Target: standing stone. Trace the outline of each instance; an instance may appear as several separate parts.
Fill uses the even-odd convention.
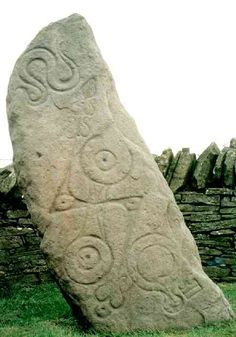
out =
[[[189,150],[189,148],[183,148],[181,152],[180,153],[179,159],[176,166],[172,176],[172,178],[170,182],[170,187],[173,193],[181,189],[185,186],[186,186],[189,177],[195,162],[196,158],[195,154],[191,154]]]
[[[225,159],[223,165],[223,177],[224,185],[228,187],[233,188],[235,185],[235,173],[236,155],[236,149],[234,148],[229,148],[227,152],[226,151]]]
[[[200,189],[206,188],[212,181],[213,175],[213,171],[217,158],[220,153],[220,151],[218,147],[215,143],[211,143],[208,147],[199,157],[197,161],[196,167],[194,171],[193,178],[193,184],[195,188]]]
[[[232,138],[230,141],[230,148],[232,148],[236,149],[236,138]]]
[[[180,157],[181,153],[181,151],[178,151],[174,158],[173,158],[171,162],[166,176],[166,180],[169,185],[170,183],[172,178]]]
[[[160,170],[164,177],[166,177],[168,172],[168,170],[174,157],[173,158],[173,153],[171,149],[169,148],[165,150],[164,150],[160,156],[154,156],[154,158],[156,162],[157,163]]]
[[[107,331],[122,331],[166,329],[172,327],[191,327],[204,322],[230,319],[233,314],[222,292],[207,276],[203,271],[196,245],[175,202],[173,195],[144,142],[139,135],[134,122],[129,116],[119,101],[111,74],[101,56],[90,28],[82,16],[74,15],[52,24],[40,31],[17,62],[11,77],[7,102],[11,137],[14,149],[14,163],[18,180],[21,186],[34,222],[43,237],[41,246],[65,296],[73,306],[78,307],[89,322],[97,329]]]
[[[223,165],[227,151],[229,150],[229,147],[224,147],[223,149],[218,156],[216,160],[216,162],[213,171],[213,179],[223,184]]]

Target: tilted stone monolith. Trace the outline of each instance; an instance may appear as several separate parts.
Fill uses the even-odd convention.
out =
[[[186,328],[205,322],[230,319],[233,314],[222,292],[203,272],[197,248],[193,238],[186,226],[169,187],[137,130],[134,122],[121,105],[109,70],[102,58],[90,28],[82,16],[72,15],[43,29],[30,44],[17,62],[10,80],[7,102],[10,132],[14,150],[14,163],[16,174],[34,222],[43,237],[41,246],[64,294],[72,305],[79,308],[86,319],[97,329],[107,331],[123,331],[164,329],[177,327]]]

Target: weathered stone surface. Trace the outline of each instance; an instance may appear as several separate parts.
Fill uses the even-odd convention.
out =
[[[217,235],[228,235],[235,234],[236,232],[236,231],[232,231],[231,229],[225,229],[221,230],[213,231],[212,230],[211,235],[219,236]]]
[[[166,177],[166,181],[167,181],[169,185],[171,181],[171,180],[173,176],[173,174],[175,170],[180,157],[181,151],[179,151],[172,160],[169,167]]]
[[[236,149],[236,138],[232,138],[230,141],[230,148]]]
[[[9,165],[9,166],[2,168],[0,168],[0,193],[6,194],[10,192],[15,185],[16,183],[16,178],[14,170],[13,165]]]
[[[207,247],[200,247],[199,249],[199,253],[203,256],[202,257],[205,255],[209,256],[214,255],[212,256],[216,255],[217,256],[222,254],[222,252],[218,249],[216,249],[212,248],[214,249]]]
[[[214,213],[219,211],[219,206],[209,205],[204,205],[186,204],[179,204],[179,209],[180,209],[182,213],[190,213],[200,212],[206,214],[214,214]]]
[[[220,151],[218,147],[215,143],[211,143],[208,147],[199,157],[197,161],[196,167],[194,171],[193,178],[193,182],[194,186],[198,189],[202,189],[208,186],[208,184],[212,182],[213,174],[213,169],[215,165],[217,158],[220,153]]]
[[[197,212],[196,213],[192,213],[189,218],[190,221],[193,222],[200,222],[204,221],[205,222],[212,221],[216,221],[221,219],[221,215],[217,214],[212,214],[201,212],[202,213]]]
[[[221,269],[215,266],[204,266],[204,268],[205,272],[206,272],[210,275],[212,276],[210,277],[218,278],[220,280],[222,278],[224,278],[230,274],[230,269],[226,269],[222,268]]]
[[[183,192],[181,202],[183,203],[196,204],[215,205],[220,205],[220,196],[218,195],[213,195],[209,196],[202,193],[190,192]]]
[[[156,162],[157,163],[160,170],[164,177],[166,177],[167,173],[173,159],[174,158],[173,153],[171,149],[165,149],[160,156],[156,156],[155,154],[154,158]]]
[[[7,217],[10,219],[21,218],[28,217],[29,215],[29,214],[28,210],[8,210],[7,213]]]
[[[7,194],[0,194],[0,245],[2,248],[0,251],[0,270],[4,270],[0,276],[0,288],[10,281],[12,283],[17,281],[26,282],[40,282],[49,278],[50,274],[45,268],[45,264],[41,263],[42,259],[42,255],[39,251],[40,238],[36,234],[32,226],[32,220],[29,218],[20,218],[26,215],[24,201],[21,194],[15,194],[17,186]],[[236,233],[236,229],[227,229],[207,231],[203,227],[193,232],[195,239],[199,240],[199,251],[203,264],[208,265],[211,263],[221,269],[229,267],[231,269],[230,276],[236,271],[235,241]],[[197,214],[205,220],[205,215],[212,214],[221,214],[221,219],[233,219],[236,224],[236,214],[228,214],[220,213],[220,209],[227,207],[232,207],[236,208],[236,203],[235,190],[227,188],[208,188],[205,192],[206,196],[213,195],[220,196],[221,201],[219,205],[209,205],[201,204],[196,202],[191,204],[181,204],[182,194],[175,194],[175,198],[184,217],[190,227],[195,224],[190,219]],[[226,276],[219,278],[213,275],[214,280],[228,282],[231,278]],[[219,248],[217,237],[222,236],[226,239]],[[14,216],[9,219],[9,210],[14,210]],[[213,247],[217,247],[218,249],[208,247],[208,242]],[[222,258],[225,265],[221,264]],[[214,221],[210,222],[214,227]],[[21,240],[16,239],[20,236]],[[22,256],[24,262],[22,263]]]
[[[196,241],[199,246],[200,247],[204,246],[221,249],[224,248],[230,248],[232,246],[232,242],[230,242],[227,240],[219,240],[219,238],[210,240],[209,239],[206,235],[206,237],[201,239],[196,239]]]
[[[206,190],[206,194],[209,195],[233,195],[233,190],[228,188],[209,188]]]
[[[8,112],[16,172],[34,222],[43,236],[41,247],[45,253],[63,291],[71,304],[81,309],[83,314],[95,328],[107,331],[121,331],[141,329],[153,330],[174,327],[190,327],[203,322],[231,319],[232,311],[222,292],[203,272],[196,245],[178,209],[173,196],[150,153],[138,133],[134,123],[119,102],[111,75],[98,50],[90,28],[81,16],[75,15],[50,25],[40,32],[17,62],[10,81],[8,99]]]
[[[211,222],[207,222],[193,223],[189,225],[189,229],[190,228],[192,232],[200,232],[217,230],[226,229],[236,229],[236,221],[233,219],[229,219],[227,220],[223,220]]]
[[[236,214],[232,213],[234,214],[230,213],[232,214],[229,213],[228,214],[224,214],[220,215],[222,216],[222,219],[236,219]]]
[[[173,192],[174,193],[184,187],[188,181],[191,171],[195,162],[196,158],[195,154],[191,154],[189,150],[189,148],[183,148],[181,152],[180,153],[179,158],[172,176],[170,183],[170,187]]]
[[[228,152],[229,147],[224,147],[222,151],[219,154],[216,160],[215,165],[213,171],[213,178],[218,181],[222,181],[221,180],[223,177],[223,165],[225,158],[227,150]]]
[[[229,207],[225,208],[221,208],[220,211],[221,214],[235,214],[236,216],[236,207],[231,208]]]
[[[236,149],[232,148],[231,148],[226,152],[225,159],[223,165],[223,171],[224,185],[228,187],[234,187],[235,185],[235,173],[236,155]]]
[[[221,200],[221,206],[224,207],[236,207],[236,201],[233,196],[231,199],[230,197],[223,197]]]
[[[182,196],[181,194],[175,194],[175,199],[177,203],[180,202],[181,202]]]

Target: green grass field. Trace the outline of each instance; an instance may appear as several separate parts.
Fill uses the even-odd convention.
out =
[[[112,337],[110,336],[123,337],[127,336],[134,337],[174,337],[178,336],[183,337],[236,337],[236,320],[230,322],[217,324],[210,326],[203,326],[195,328],[190,331],[177,331],[148,333],[143,332],[128,334],[102,334],[91,331],[86,334],[80,331],[76,323],[71,314],[70,309],[57,288],[53,283],[46,283],[41,285],[23,287],[20,285],[15,286],[7,296],[0,298],[0,337],[90,337],[94,336],[101,337]],[[236,284],[222,284],[221,287],[227,297],[236,311]]]

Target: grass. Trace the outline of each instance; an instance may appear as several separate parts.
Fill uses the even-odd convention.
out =
[[[97,333],[92,331],[88,333],[83,333],[78,327],[72,315],[69,307],[63,298],[58,289],[53,283],[46,283],[36,286],[28,286],[16,285],[7,296],[0,298],[0,337],[96,337],[174,337],[236,337],[236,320],[229,322],[225,322],[207,326],[203,326],[187,331],[174,331],[149,333],[145,332],[118,334]],[[232,305],[234,310],[236,310],[236,284],[222,284],[221,287],[227,297]]]

